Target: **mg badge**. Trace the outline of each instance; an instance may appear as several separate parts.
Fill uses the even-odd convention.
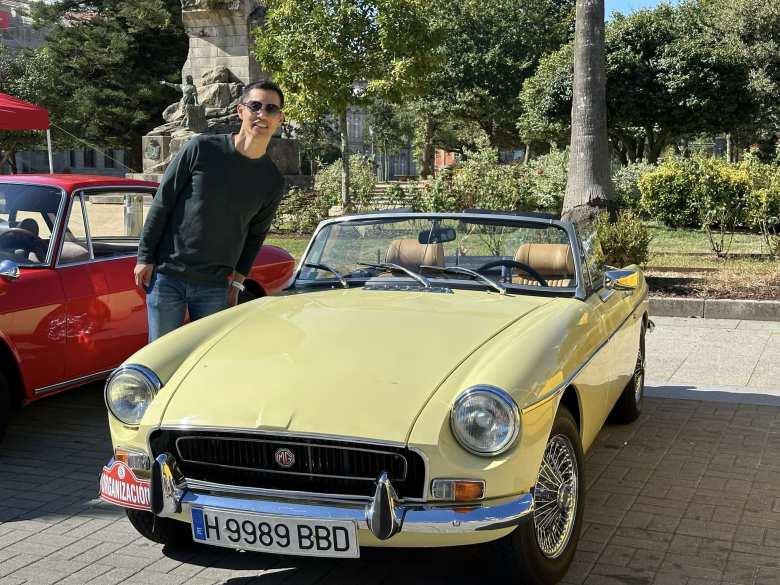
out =
[[[290,449],[286,448],[281,448],[275,451],[274,458],[277,464],[281,467],[285,468],[289,468],[293,466],[295,462],[295,457],[293,453]]]

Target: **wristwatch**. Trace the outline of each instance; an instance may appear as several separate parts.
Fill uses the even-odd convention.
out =
[[[231,282],[231,286],[237,289],[241,292],[245,291],[246,286],[242,283],[236,280],[232,280]]]

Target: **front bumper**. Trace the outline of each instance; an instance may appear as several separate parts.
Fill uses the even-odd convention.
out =
[[[245,497],[196,491],[189,489],[183,481],[174,458],[167,453],[157,457],[152,466],[151,489],[151,511],[158,516],[169,517],[184,513],[189,515],[191,509],[204,507],[297,518],[350,521],[355,522],[358,528],[368,530],[379,540],[386,540],[399,532],[431,534],[453,534],[511,528],[534,510],[533,494],[527,494],[476,504],[450,504],[400,503],[386,474],[378,478],[375,494],[367,503],[338,500],[304,500],[264,496]]]

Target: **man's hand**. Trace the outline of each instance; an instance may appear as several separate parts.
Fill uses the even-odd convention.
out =
[[[240,292],[237,288],[231,286],[229,290],[228,301],[228,307],[233,307],[237,305]]]
[[[240,292],[239,288],[236,287],[231,284],[229,287],[228,304],[229,307],[233,307],[237,305]],[[234,270],[233,277],[233,281],[237,283],[243,284],[245,280],[246,276]]]
[[[152,264],[137,263],[134,269],[134,279],[137,287],[145,292],[150,283],[155,266]]]

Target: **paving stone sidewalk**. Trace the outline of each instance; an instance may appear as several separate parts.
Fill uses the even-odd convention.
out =
[[[776,347],[780,332],[769,326],[746,329],[741,323],[712,323],[658,318],[656,331],[648,338],[650,392],[698,391],[705,387],[726,397],[727,402],[672,398],[648,398],[644,415],[634,425],[605,427],[587,458],[587,497],[584,528],[574,563],[563,582],[593,585],[759,585],[780,584],[780,406],[735,401],[735,388],[750,388],[750,395],[780,390],[777,379],[768,380],[768,388],[747,385],[754,379],[764,385],[759,369],[769,347]],[[30,406],[14,419],[6,441],[0,447],[0,585],[91,584],[296,584],[428,583],[467,584],[498,583],[506,579],[482,557],[478,547],[425,551],[363,549],[361,559],[330,561],[197,548],[174,554],[138,536],[119,509],[96,500],[98,470],[111,453],[100,385],[90,385]],[[738,340],[755,344],[747,359],[756,360],[743,386],[710,385],[706,366],[684,368],[686,363],[697,364],[703,347],[708,349],[711,361],[737,353],[712,342]],[[680,354],[658,355],[683,335],[690,343],[677,345]],[[679,371],[691,372],[691,379],[678,378]]]

